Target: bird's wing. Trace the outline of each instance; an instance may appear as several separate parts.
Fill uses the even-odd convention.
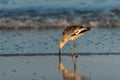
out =
[[[80,32],[80,30],[76,30],[78,29],[75,30],[69,35],[73,36],[78,35]]]

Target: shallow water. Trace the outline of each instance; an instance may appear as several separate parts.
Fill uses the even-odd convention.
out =
[[[62,56],[62,66],[60,66],[59,61],[59,57],[57,56],[24,56],[8,57],[4,57],[0,56],[0,79],[3,80],[31,80],[64,80],[64,78],[70,79],[75,78],[89,80],[120,80],[120,75],[119,77],[120,72],[119,69],[120,65],[119,62],[120,56],[118,55],[106,55],[108,56],[103,55],[99,56],[79,56],[77,60],[76,67],[76,71],[75,71],[72,59],[70,56]],[[60,39],[61,39],[62,35],[63,28],[59,29],[55,28],[57,29],[40,29],[20,30],[0,30],[0,54],[14,54],[18,53],[19,54],[24,53],[22,54],[29,53],[35,53],[33,54],[41,53],[45,53],[43,54],[50,53],[58,53],[58,49],[57,44]],[[92,28],[91,31],[86,32],[81,38],[77,39],[77,52],[79,53],[83,52],[84,53],[101,53],[101,54],[106,52],[109,53],[119,53],[120,51],[120,38],[119,36],[120,32],[120,28]],[[64,53],[71,53],[71,49],[73,48],[73,42],[69,42],[63,47],[62,51],[62,55]],[[73,75],[75,76],[71,76],[71,74]]]
[[[53,56],[55,57],[49,56],[41,56],[39,57],[0,57],[0,79],[3,80],[22,80],[63,80],[63,74],[62,72],[58,70],[58,56]],[[120,75],[119,77],[120,72],[119,70],[120,64],[119,62],[120,56],[79,56],[77,62],[77,64],[76,69],[77,67],[76,73],[80,76],[78,77],[83,77],[87,80],[120,80]],[[62,62],[64,66],[68,71],[69,72],[74,72],[73,68],[72,57],[62,56]]]
[[[57,53],[58,51],[58,41],[62,38],[62,34],[63,28],[61,29],[45,29],[37,30],[39,29],[23,30],[0,30],[0,54],[13,53],[13,54],[16,53]],[[77,40],[77,52],[80,53],[84,53],[88,52],[89,53],[119,53],[120,51],[120,38],[119,36],[120,32],[120,28],[92,28],[91,31],[86,32],[85,35],[84,35],[78,39]],[[73,42],[69,42],[63,47],[62,52],[65,53],[70,53],[72,48],[73,48]]]
[[[49,53],[53,54],[54,53],[58,53],[58,41],[61,39],[62,35],[63,28],[74,24],[77,25],[83,25],[95,27],[91,31],[84,33],[86,34],[77,40],[77,53],[92,53],[94,54],[99,53],[103,54],[104,53],[120,53],[120,28],[115,28],[120,26],[120,0],[94,0],[90,1],[86,0],[33,0],[0,0],[0,28],[4,30],[0,30],[0,54],[24,54],[29,53],[29,54],[33,53],[34,54],[41,53],[45,54]],[[70,79],[75,77],[69,76],[72,74],[79,78],[85,78],[85,80],[120,80],[119,72],[120,65],[119,61],[120,57],[118,55],[96,56],[79,56],[76,65],[76,71],[74,71],[74,67],[72,62],[72,58],[68,56],[62,56],[62,63],[60,67],[58,56],[40,56],[26,56],[6,57],[0,56],[0,80],[62,80],[66,77],[67,78],[71,77]],[[62,48],[62,53],[71,53],[71,49],[73,48],[73,42],[69,42]],[[57,27],[54,29],[41,29],[41,27]],[[24,30],[19,30],[19,28],[28,28]],[[15,28],[17,30],[12,30],[11,28]],[[10,28],[11,30],[5,29],[4,28]],[[112,26],[113,28],[107,28]]]

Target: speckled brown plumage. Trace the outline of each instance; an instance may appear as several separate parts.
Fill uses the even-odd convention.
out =
[[[73,40],[77,38],[82,35],[83,35],[83,33],[90,30],[90,27],[87,27],[74,25],[74,26],[67,27],[63,32],[63,37],[64,39]]]
[[[75,25],[73,26],[68,27],[63,31],[62,35],[62,39],[61,39],[58,44],[59,50],[59,55],[60,57],[62,47],[69,41],[74,41],[74,49],[73,50],[75,54],[76,44],[76,39],[83,35],[85,32],[90,30],[90,27],[80,26]],[[77,56],[76,55],[76,57],[77,57]]]

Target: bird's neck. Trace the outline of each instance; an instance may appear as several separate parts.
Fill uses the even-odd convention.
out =
[[[66,44],[68,40],[63,38],[61,41],[62,41],[64,45]]]
[[[62,40],[65,44],[68,40],[63,38]]]
[[[68,40],[63,38],[63,39],[60,40],[59,44],[59,48],[62,49],[62,48],[66,43]]]

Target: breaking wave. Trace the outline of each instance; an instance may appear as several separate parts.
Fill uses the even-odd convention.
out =
[[[66,9],[54,9],[38,11],[38,9],[28,9],[22,10],[24,9],[14,10],[7,10],[9,11],[1,10],[0,13],[1,11],[0,20],[0,28],[12,28],[17,29],[28,28],[36,28],[53,27],[64,27],[72,25],[84,25],[94,27],[119,27],[120,25],[120,9],[118,8],[114,8],[116,9],[102,10],[88,10]]]
[[[76,18],[75,18],[71,20],[63,19],[16,19],[18,20],[14,19],[0,19],[0,28],[10,28],[8,29],[12,28],[10,29],[14,28],[16,29],[29,28],[38,28],[53,27],[64,27],[72,25],[82,25],[94,27],[119,27],[120,25],[120,19],[105,19],[99,20],[101,19],[95,20],[83,20]]]

